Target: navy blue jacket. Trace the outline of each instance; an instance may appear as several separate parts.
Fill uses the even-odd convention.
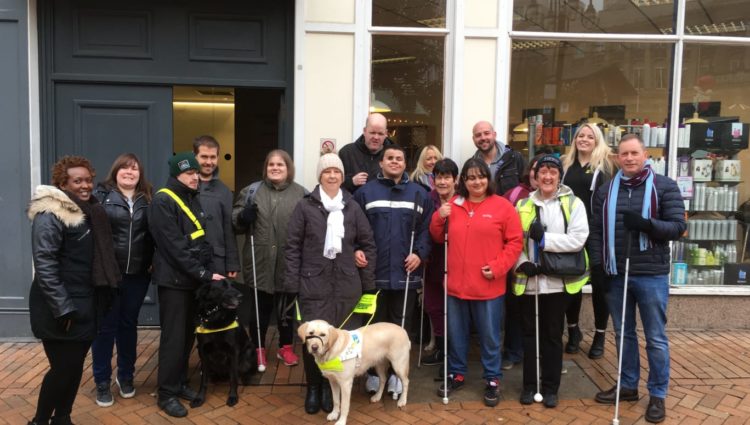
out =
[[[354,195],[355,201],[359,203],[366,215],[372,228],[377,249],[377,255],[375,275],[375,284],[378,289],[396,290],[405,288],[406,274],[404,262],[409,253],[415,200],[418,196],[418,208],[412,252],[417,254],[423,263],[428,258],[432,244],[429,233],[429,225],[433,210],[432,202],[424,188],[408,179],[408,175],[404,173],[399,183],[385,178],[380,172],[375,179],[362,186]],[[423,267],[420,267],[410,274],[409,289],[421,288]]]
[[[653,246],[644,251],[640,251],[638,237],[631,237],[630,266],[629,273],[635,275],[657,275],[668,274],[670,270],[670,254],[668,242],[679,239],[686,229],[684,202],[677,184],[671,178],[656,174],[654,184],[659,202],[658,218],[651,218],[652,228],[649,234]],[[624,228],[622,211],[627,210],[641,211],[645,189],[645,182],[631,190],[620,183],[615,224],[615,253],[618,273],[624,274],[625,269],[627,228]],[[610,184],[604,184],[599,187],[594,196],[591,225],[587,248],[592,269],[596,267],[602,268],[605,256],[603,249],[604,231],[606,231],[603,214],[603,204],[608,195]]]

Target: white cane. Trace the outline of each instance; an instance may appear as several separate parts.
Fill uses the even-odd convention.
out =
[[[418,363],[417,367],[421,369],[421,364],[423,345],[423,338],[424,306],[426,299],[426,263],[423,267],[423,277],[422,300],[420,310],[419,345],[418,359]]]
[[[612,425],[619,425],[619,404],[621,384],[622,364],[622,360],[624,340],[624,335],[626,311],[629,271],[630,256],[632,237],[632,232],[628,231],[626,239],[626,248],[625,273],[623,287],[622,307],[620,333],[618,355],[618,370],[615,400],[615,410],[614,417],[612,421]]]
[[[258,362],[257,370],[262,373],[266,368],[266,362],[265,351],[263,347],[263,342],[261,339],[261,334],[259,318],[258,293],[257,284],[256,263],[254,245],[254,226],[252,226],[250,230],[251,253],[251,257],[253,269],[253,277],[254,299],[255,304],[256,326],[259,346],[256,348],[257,364]]]
[[[444,321],[443,335],[444,345],[443,350],[444,360],[443,365],[444,385],[443,404],[446,405],[449,403],[447,381],[448,375],[447,368],[448,338],[447,315],[447,300],[448,272],[448,220],[446,217],[444,236],[444,280],[443,278],[444,294],[443,300],[444,314],[443,323]]]
[[[541,393],[540,367],[539,326],[539,279],[538,274],[535,277],[535,295],[534,293],[535,300],[535,329],[536,373],[536,392],[534,396],[534,401],[540,404],[543,400],[543,397]],[[539,261],[539,248],[538,244],[534,244],[536,261]]]
[[[420,194],[418,191],[415,196],[412,217],[411,232],[409,249],[407,257],[412,254],[413,250],[415,234],[416,222],[419,205],[420,198]],[[405,280],[404,299],[402,313],[401,325],[402,329],[405,328],[406,306],[407,308],[408,293],[411,271],[407,271],[406,282]]]

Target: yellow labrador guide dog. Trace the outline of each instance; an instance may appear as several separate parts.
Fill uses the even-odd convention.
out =
[[[387,378],[386,374],[390,365],[398,378],[402,381],[403,390],[397,403],[398,408],[406,405],[409,385],[408,375],[409,371],[410,340],[406,332],[397,325],[390,323],[376,323],[351,331],[341,330],[322,320],[314,320],[302,324],[298,330],[299,337],[304,340],[308,351],[315,359],[324,377],[330,381],[333,398],[333,410],[326,418],[331,421],[338,420],[335,425],[345,425],[349,411],[351,391],[354,377],[364,375],[369,368],[374,367],[381,382],[376,393],[370,398],[370,402],[379,402],[382,396]]]

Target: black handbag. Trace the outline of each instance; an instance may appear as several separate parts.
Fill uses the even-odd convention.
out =
[[[563,277],[577,277],[585,274],[587,269],[585,247],[579,251],[566,253],[550,252],[540,250],[539,255],[540,273],[548,276]],[[567,233],[568,227],[568,222],[561,204],[562,211],[565,229],[565,233]],[[540,214],[539,207],[535,204],[536,214],[536,219],[540,221]]]

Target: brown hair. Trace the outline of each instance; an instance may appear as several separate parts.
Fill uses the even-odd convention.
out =
[[[200,147],[205,146],[212,149],[217,149],[217,152],[220,151],[220,146],[217,140],[213,136],[207,135],[202,135],[195,138],[193,142],[193,152],[197,155]]]
[[[68,169],[73,168],[82,167],[86,168],[90,172],[92,179],[96,176],[95,171],[90,161],[86,158],[81,156],[66,156],[61,157],[53,166],[52,171],[52,184],[58,188],[62,188],[66,183],[68,179]]]
[[[282,158],[286,165],[287,169],[287,177],[286,182],[291,183],[294,179],[295,173],[295,169],[293,161],[289,154],[285,151],[281,149],[276,149],[269,152],[266,157],[264,163],[262,172],[262,176],[263,180],[267,180],[267,170],[270,159],[274,156],[278,156]]]
[[[488,185],[485,193],[486,197],[495,194],[495,184],[491,176],[490,170],[486,163],[482,160],[479,160],[475,158],[470,158],[463,165],[458,182],[457,193],[464,198],[468,198],[469,196],[468,189],[465,182],[468,177],[468,172],[473,169],[475,170],[480,177],[484,177],[488,179]]]
[[[151,203],[152,193],[152,186],[146,178],[144,168],[138,157],[132,153],[123,153],[116,158],[112,165],[104,183],[107,186],[111,188],[117,188],[116,176],[120,169],[129,167],[135,164],[139,170],[139,180],[135,189],[137,194],[143,194],[148,202]]]

